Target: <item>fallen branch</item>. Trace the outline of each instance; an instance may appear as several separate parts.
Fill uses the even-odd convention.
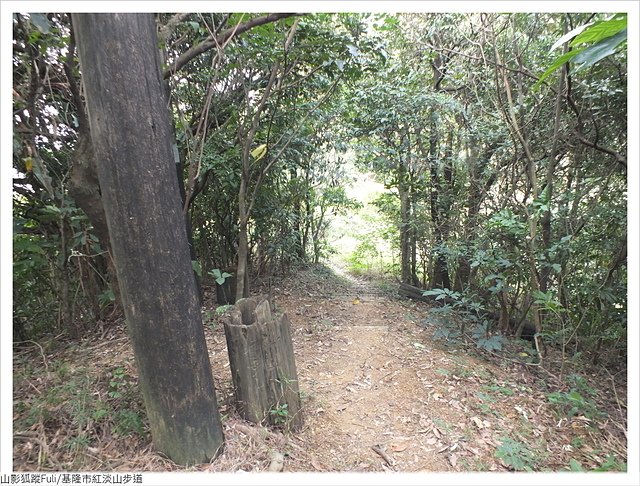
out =
[[[383,450],[382,449],[380,445],[372,445],[372,450],[382,457],[385,462],[391,467],[392,467],[396,466],[392,458]]]
[[[56,460],[50,452],[49,448],[45,440],[40,438],[34,433],[27,431],[15,433],[13,436],[14,441],[17,440],[36,443],[40,447],[40,451],[38,455],[38,461],[40,466],[41,461],[48,461],[55,466],[56,469],[60,471],[63,469],[61,463]]]

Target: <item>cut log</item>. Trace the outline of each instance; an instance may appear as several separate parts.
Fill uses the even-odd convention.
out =
[[[227,313],[224,319],[224,325],[236,402],[239,412],[246,420],[256,423],[268,423],[272,425],[282,425],[291,430],[299,429],[302,424],[301,406],[297,374],[290,331],[290,322],[286,314],[276,317],[272,315],[269,300],[263,297],[252,297],[239,300]]]

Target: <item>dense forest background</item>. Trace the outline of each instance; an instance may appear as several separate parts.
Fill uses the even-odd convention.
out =
[[[634,451],[628,454],[628,360],[636,351],[628,318],[628,175],[628,76],[627,13],[188,13],[108,16],[58,13],[13,13],[12,76],[13,463],[16,470],[277,471],[626,471]],[[288,313],[295,388],[296,407],[279,402],[264,409],[265,419],[251,425],[242,414],[225,320],[235,300],[257,294],[271,296],[274,314]]]
[[[530,322],[543,342],[560,346],[568,357],[587,353],[590,360],[624,367],[627,353],[627,86],[626,15],[576,13],[496,14],[226,14],[208,14],[159,14],[156,18],[175,135],[176,165],[195,276],[206,285],[232,278],[234,294],[247,296],[254,281],[295,271],[298,267],[327,260],[333,251],[327,233],[334,216],[355,214],[362,205],[345,191],[357,171],[371,173],[386,189],[371,204],[382,220],[348,257],[353,268],[379,272],[425,290],[464,313],[495,312],[503,332],[521,333]],[[13,326],[15,342],[61,334],[77,338],[106,324],[118,311],[121,301],[96,174],[74,33],[67,14],[14,15],[13,74]],[[381,260],[376,241],[383,241],[392,251]]]

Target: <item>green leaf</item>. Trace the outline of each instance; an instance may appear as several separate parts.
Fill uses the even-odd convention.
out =
[[[54,197],[53,180],[40,157],[38,156],[32,158],[33,167],[32,165],[33,173],[36,177],[42,184],[46,190],[49,195],[53,198]]]
[[[589,43],[596,43],[602,40],[615,35],[627,28],[627,19],[626,18],[605,21],[594,24],[587,29],[573,40],[570,45],[573,46]]]
[[[624,29],[615,35],[602,40],[591,46],[581,51],[573,60],[573,63],[580,64],[574,71],[576,72],[592,65],[604,58],[615,53],[619,45],[627,40],[627,30]]]
[[[352,44],[349,44],[348,43],[347,48],[349,52],[353,57],[357,57],[363,54],[361,52],[358,48],[358,47]]]
[[[232,276],[231,274],[226,272],[222,272],[221,270],[216,268],[217,269],[213,269],[208,272],[211,276],[213,276],[218,284],[218,285],[222,285],[225,283],[226,279]]]
[[[497,335],[493,335],[487,339],[483,338],[479,338],[476,344],[478,348],[482,348],[488,351],[502,351],[502,337]]]
[[[441,289],[434,289],[432,290],[426,290],[422,292],[422,295],[425,296],[439,296],[444,294],[443,290]]]
[[[563,44],[576,36],[581,33],[581,32],[592,24],[586,24],[576,28],[564,35],[554,43],[549,52],[551,52]]]
[[[552,64],[542,75],[537,82],[532,86],[535,88],[539,86],[544,80],[556,70],[563,65],[579,54],[584,49],[577,49],[568,52],[556,59]]]
[[[576,460],[572,458],[569,462],[569,466],[571,471],[578,472],[584,472],[584,470],[581,464]]]
[[[192,260],[191,262],[192,268],[197,275],[201,278],[202,276],[202,267],[199,261],[195,260]]]
[[[198,32],[200,27],[199,23],[194,21],[189,21],[188,23],[192,29],[196,32]]]

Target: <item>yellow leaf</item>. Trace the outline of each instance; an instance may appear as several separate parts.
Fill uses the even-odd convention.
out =
[[[522,357],[525,357],[530,356],[525,352],[521,352],[517,354]]]
[[[27,157],[23,159],[24,165],[25,163],[25,168],[27,172],[31,172],[33,168],[33,158],[31,157]]]
[[[267,151],[267,146],[266,144],[262,144],[257,147],[251,151],[251,154],[253,158],[257,161],[264,157],[266,155]]]
[[[355,299],[353,302],[353,305],[356,305],[360,304],[360,303],[359,299]]]

